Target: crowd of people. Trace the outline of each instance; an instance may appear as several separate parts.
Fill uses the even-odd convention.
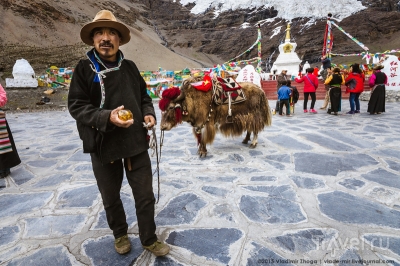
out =
[[[307,68],[304,75],[300,74],[294,80],[297,83],[304,83],[304,92],[303,112],[316,114],[315,106],[316,100],[316,92],[318,88],[319,80],[318,78],[320,75],[324,83],[324,88],[326,92],[323,104],[319,109],[326,110],[328,114],[337,115],[342,111],[342,85],[346,88],[345,93],[349,93],[349,104],[350,110],[345,114],[353,115],[361,112],[359,96],[364,90],[364,84],[366,77],[359,64],[355,63],[351,65],[345,76],[340,68],[336,67],[332,68],[331,59],[323,55],[321,58],[322,67],[321,71],[316,67]],[[385,85],[388,81],[385,73],[381,71],[385,66],[378,64],[373,67],[373,73],[369,78],[368,83],[371,89],[371,93],[367,111],[370,115],[385,113],[385,96],[386,92]],[[287,83],[291,81],[287,78],[287,69],[282,69],[281,73],[277,77],[277,88],[278,100],[276,106],[276,110],[283,116],[282,107],[286,106],[286,114],[290,116],[292,115],[287,107],[289,101],[292,96],[293,85],[288,92]],[[308,109],[308,99],[311,98],[311,103]],[[301,70],[302,65],[300,63],[299,68],[299,74]]]

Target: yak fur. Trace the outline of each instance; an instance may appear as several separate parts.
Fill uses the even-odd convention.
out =
[[[176,120],[175,109],[187,110],[187,115],[182,115],[182,120],[190,123],[193,127],[193,132],[197,138],[200,129],[201,131],[201,141],[199,144],[199,152],[200,156],[206,156],[207,150],[205,145],[213,143],[216,133],[219,132],[226,137],[242,136],[243,132],[247,131],[246,137],[242,142],[247,144],[250,139],[250,134],[253,133],[254,137],[250,147],[254,148],[257,144],[257,140],[258,132],[262,131],[265,126],[271,125],[272,116],[268,101],[262,89],[258,86],[252,83],[246,82],[240,82],[239,84],[242,88],[246,97],[245,101],[231,105],[232,113],[231,123],[227,123],[228,105],[216,105],[212,99],[213,91],[204,92],[196,89],[189,84],[201,80],[201,78],[191,78],[184,81],[181,88],[181,93],[185,94],[183,98],[179,96],[174,100],[172,100],[162,113],[161,130],[169,130],[176,126],[180,122]]]

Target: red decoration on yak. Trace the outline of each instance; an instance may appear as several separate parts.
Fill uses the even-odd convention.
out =
[[[200,146],[201,142],[202,134],[200,133],[196,133],[197,143],[198,146]]]
[[[209,75],[205,75],[203,79],[203,81],[200,81],[195,83],[191,83],[192,86],[198,90],[204,91],[205,92],[209,91],[212,87],[212,83],[211,78]]]
[[[175,107],[175,115],[177,123],[180,124],[182,123],[182,112],[180,106],[181,105]]]
[[[162,95],[162,99],[159,102],[159,106],[160,110],[165,111],[171,100],[176,99],[180,94],[180,89],[177,87],[173,87],[163,91]]]
[[[173,87],[166,90],[162,93],[162,98],[159,102],[159,106],[160,110],[165,111],[170,103],[170,101],[176,99],[180,94],[180,89],[177,87]],[[175,104],[175,115],[177,123],[182,123],[182,113],[180,104]]]

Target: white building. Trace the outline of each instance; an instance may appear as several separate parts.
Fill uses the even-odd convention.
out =
[[[290,37],[290,24],[287,25],[285,42],[279,45],[279,53],[280,53],[277,58],[272,67],[273,70],[276,70],[276,74],[280,74],[282,70],[283,69],[287,69],[287,75],[294,76],[296,77],[298,75],[299,65],[301,62],[300,58],[298,56],[295,52],[297,45],[295,42],[291,42]]]
[[[33,69],[27,60],[23,59],[18,59],[20,60],[17,60],[13,68],[13,72],[12,73],[14,78],[6,78],[6,88],[18,87],[21,88],[34,88],[38,87],[38,82],[36,78],[35,79],[35,74]]]

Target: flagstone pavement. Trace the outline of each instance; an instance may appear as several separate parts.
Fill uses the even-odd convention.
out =
[[[260,133],[257,147],[253,150],[241,143],[243,137],[227,138],[218,135],[206,158],[198,158],[196,143],[188,124],[182,124],[165,134],[160,165],[160,200],[156,205],[156,220],[158,237],[170,245],[172,251],[164,258],[157,258],[142,248],[139,242],[134,203],[129,186],[125,180],[122,188],[121,197],[126,210],[132,249],[127,255],[119,255],[114,251],[112,234],[107,224],[101,200],[91,168],[90,157],[83,153],[74,121],[67,111],[32,113],[14,113],[6,114],[23,163],[11,170],[11,175],[0,181],[0,265],[251,265],[400,265],[400,103],[387,103],[387,112],[380,115],[366,114],[367,102],[362,102],[361,114],[332,116],[323,111],[316,114],[303,114],[301,100],[296,104],[297,111],[293,117],[273,116],[273,124]],[[344,100],[342,104],[344,110],[348,111],[348,101]],[[154,191],[157,198],[157,178],[154,178]],[[158,120],[161,114],[155,102]],[[157,161],[152,157],[154,170]]]

